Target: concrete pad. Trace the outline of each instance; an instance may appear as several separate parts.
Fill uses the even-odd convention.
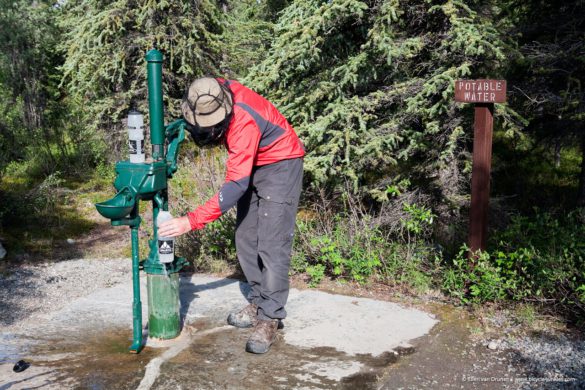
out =
[[[397,347],[410,347],[408,341],[426,334],[437,321],[428,314],[418,310],[404,308],[394,303],[369,299],[335,295],[313,290],[299,291],[294,290],[286,307],[289,314],[284,331],[284,338],[287,343],[304,348],[317,347],[331,347],[351,355],[360,354],[368,354],[378,356]]]
[[[145,350],[138,355],[128,354],[126,350],[131,340],[132,292],[131,281],[96,291],[85,297],[77,299],[19,334],[0,333],[0,389],[14,389],[40,386],[59,388],[83,387],[100,388],[203,388],[300,388],[319,388],[367,386],[375,384],[383,374],[381,370],[397,359],[398,353],[407,349],[411,340],[425,335],[437,322],[432,315],[389,302],[329,294],[312,290],[291,290],[287,307],[288,315],[281,338],[268,354],[259,356],[244,352],[245,342],[251,331],[226,327],[225,320],[229,312],[246,305],[247,284],[233,279],[223,279],[200,275],[189,275],[181,277],[181,310],[187,330],[178,339],[160,344],[147,341]],[[34,364],[26,371],[17,375],[11,371],[13,362],[23,357]],[[143,316],[147,320],[146,287],[142,286]]]

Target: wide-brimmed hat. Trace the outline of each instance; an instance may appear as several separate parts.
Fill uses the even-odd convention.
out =
[[[186,93],[181,107],[184,118],[193,125],[198,125],[201,127],[208,127],[216,125],[225,119],[231,112],[233,108],[233,103],[231,94],[228,88],[214,78],[208,77],[204,77],[195,80],[189,87]]]

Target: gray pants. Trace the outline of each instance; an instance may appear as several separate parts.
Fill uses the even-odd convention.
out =
[[[286,317],[285,305],[289,294],[289,270],[296,216],[302,184],[303,161],[300,157],[254,168],[252,173],[250,186],[237,204],[236,245],[237,257],[251,288],[248,300],[259,306],[258,315],[260,319],[282,319]]]

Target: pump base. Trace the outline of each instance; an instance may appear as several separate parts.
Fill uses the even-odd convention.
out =
[[[129,348],[129,353],[136,354],[140,353],[140,352],[143,348],[143,347],[142,343],[133,343]]]
[[[180,332],[180,313],[179,290],[179,273],[173,273],[168,275],[163,275],[147,274],[148,303],[149,319],[148,324],[149,338],[166,339],[171,339],[177,337]]]

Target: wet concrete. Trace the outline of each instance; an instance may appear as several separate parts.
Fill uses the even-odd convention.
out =
[[[25,388],[142,389],[222,389],[254,388],[259,389],[359,389],[378,388],[388,376],[389,369],[406,357],[417,353],[409,342],[427,333],[438,321],[423,311],[371,299],[341,296],[314,291],[291,290],[288,308],[289,315],[277,342],[267,355],[246,354],[243,347],[252,329],[235,329],[225,325],[226,313],[244,306],[247,284],[234,280],[195,275],[183,277],[181,283],[181,310],[186,326],[178,339],[161,343],[148,340],[145,349],[138,355],[128,354],[127,349],[131,341],[131,283],[100,290],[85,297],[72,301],[69,305],[26,327],[18,334],[0,333],[0,390]],[[12,373],[13,363],[22,357],[33,364],[23,373]]]
[[[244,351],[244,346],[251,330],[232,328],[200,338],[195,338],[188,349],[167,362],[162,368],[161,374],[152,387],[158,389],[175,389],[188,385],[194,389],[327,389],[335,388],[344,389],[374,389],[378,387],[378,378],[383,377],[385,370],[399,359],[399,352],[387,352],[376,357],[366,354],[352,356],[330,347],[303,348],[292,346],[280,340],[273,347],[270,353],[265,355],[252,355]],[[402,355],[414,352],[412,348],[400,350]]]
[[[21,373],[12,373],[12,366],[15,359],[8,359],[0,360],[0,390],[9,389],[20,389],[45,388],[50,389],[79,388],[100,390],[105,389],[135,389],[144,375],[144,368],[149,361],[162,351],[147,347],[138,355],[128,353],[128,347],[132,341],[127,328],[114,328],[102,333],[88,333],[83,343],[78,339],[60,338],[26,340],[29,344],[29,348],[22,357],[32,364],[30,368]]]
[[[242,389],[246,388],[263,389],[372,389],[377,388],[379,379],[385,375],[385,370],[404,356],[414,352],[414,348],[398,348],[398,352],[387,352],[375,357],[366,353],[352,356],[329,347],[301,348],[286,344],[281,338],[267,355],[252,355],[244,351],[244,346],[251,329],[222,328],[219,332],[212,332],[199,338],[198,334],[215,329],[208,323],[199,321],[190,326],[197,328],[185,350],[163,364],[151,388],[158,389]],[[18,374],[11,372],[12,362],[6,361],[0,362],[0,389],[29,389],[33,388],[54,389],[78,388],[87,389],[137,389],[144,379],[146,366],[168,349],[147,347],[138,355],[128,353],[127,348],[131,341],[127,329],[109,329],[106,335],[88,336],[87,341],[81,344],[65,339],[42,342],[28,350],[27,360],[32,365],[26,372]]]
[[[348,354],[331,347],[318,347],[304,348],[287,344],[282,335],[269,354],[259,356],[245,353],[244,345],[251,330],[227,327],[211,319],[198,319],[188,324],[186,331],[191,331],[186,347],[160,365],[160,371],[150,388],[157,389],[396,389],[520,389],[520,384],[514,382],[515,376],[521,376],[521,368],[510,370],[510,351],[493,351],[480,344],[474,344],[470,331],[479,324],[464,311],[443,305],[431,305],[426,307],[441,320],[428,334],[410,341],[411,347],[397,347],[376,356],[369,354]],[[46,389],[137,389],[144,377],[147,365],[178,342],[173,340],[146,347],[138,356],[126,352],[131,340],[129,328],[115,327],[103,332],[88,332],[83,337],[28,337],[28,348],[10,360],[6,354],[0,361],[0,390],[41,388]],[[25,372],[18,374],[12,372],[12,365],[20,356],[33,364]],[[12,350],[0,346],[0,350],[8,352]],[[481,378],[495,378],[482,383]]]

